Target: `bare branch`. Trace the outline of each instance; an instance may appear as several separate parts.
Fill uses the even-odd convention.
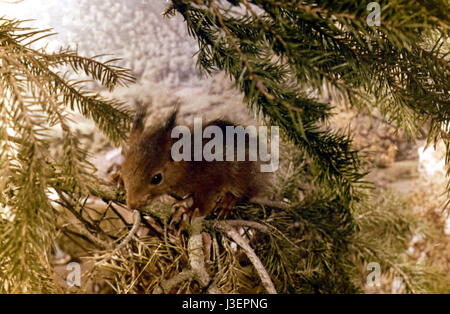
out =
[[[205,258],[203,248],[203,239],[202,235],[203,221],[203,217],[196,217],[191,224],[192,232],[189,238],[188,245],[188,251],[190,268],[189,270],[185,270],[171,278],[170,279],[161,281],[159,286],[154,289],[153,293],[158,294],[163,293],[167,293],[174,287],[184,281],[192,279],[198,282],[202,288],[207,288],[207,292],[211,294],[219,294],[223,292],[217,287],[215,282],[211,282],[211,278],[206,269],[205,262]]]
[[[194,274],[192,270],[184,270],[173,277],[167,280],[160,281],[159,286],[158,286],[154,289],[153,294],[157,294],[168,293],[170,292],[172,288],[185,281],[194,277]]]
[[[140,214],[138,210],[134,210],[133,213],[133,225],[130,231],[123,241],[117,246],[111,254],[111,256],[115,256],[114,255],[128,244],[136,233],[139,227],[141,221],[140,216]]]
[[[256,254],[249,244],[231,225],[226,222],[221,222],[216,224],[219,229],[225,233],[243,249],[247,256],[254,266],[261,279],[261,281],[267,292],[271,294],[276,294],[277,292],[273,283],[267,271],[261,261]]]

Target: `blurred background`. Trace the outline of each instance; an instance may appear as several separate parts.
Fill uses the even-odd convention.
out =
[[[231,88],[230,82],[222,75],[218,73],[208,80],[202,80],[195,64],[196,42],[189,35],[181,17],[165,18],[161,15],[166,5],[166,1],[124,0],[96,0],[92,1],[82,0],[27,0],[23,1],[0,1],[0,12],[8,17],[22,19],[34,19],[26,25],[41,28],[53,28],[57,34],[46,41],[48,51],[58,50],[62,46],[77,49],[81,55],[92,56],[109,54],[98,59],[105,61],[113,57],[122,58],[117,64],[131,69],[137,80],[136,85],[115,91],[116,95],[122,97],[131,97],[154,98],[154,105],[163,105],[178,97],[185,100],[186,111],[193,113],[213,109],[219,100],[228,107],[231,103],[237,103],[236,98],[228,104],[227,99],[237,96]],[[42,47],[44,41],[39,41],[36,46]],[[170,95],[171,99],[167,101],[159,98],[166,98]],[[91,88],[100,87],[92,84]],[[220,98],[214,96],[220,93]]]

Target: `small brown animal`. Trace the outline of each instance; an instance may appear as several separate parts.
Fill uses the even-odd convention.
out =
[[[233,208],[236,202],[262,196],[267,192],[271,178],[270,174],[260,172],[260,162],[248,161],[248,142],[246,146],[246,161],[182,161],[174,161],[171,156],[171,147],[178,139],[171,138],[171,133],[176,124],[178,109],[176,109],[164,124],[155,127],[145,128],[146,112],[142,111],[137,114],[130,133],[129,140],[121,170],[121,176],[126,190],[127,204],[130,208],[137,209],[148,204],[157,197],[163,195],[171,195],[180,198],[192,197],[193,203],[191,207],[186,209],[186,213],[189,217],[197,208],[201,217],[220,209],[219,218],[227,217]],[[225,133],[226,126],[236,126],[231,122],[219,119],[207,123],[203,128],[213,125],[218,126]],[[194,132],[191,132],[191,139],[193,144]],[[203,139],[203,145],[207,142]]]

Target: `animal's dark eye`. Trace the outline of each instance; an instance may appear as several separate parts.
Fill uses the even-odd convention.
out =
[[[152,178],[151,183],[152,185],[156,185],[160,183],[161,183],[162,179],[162,174],[160,173],[157,174],[153,176],[155,177]]]

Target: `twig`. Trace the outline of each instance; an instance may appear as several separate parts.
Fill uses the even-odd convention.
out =
[[[99,257],[102,261],[106,261],[105,260],[110,258],[115,255],[128,244],[136,233],[139,227],[141,221],[140,216],[140,214],[138,210],[134,210],[133,213],[133,225],[131,229],[125,238],[112,252],[105,255]]]
[[[153,229],[159,234],[157,235],[161,237],[164,233],[164,231],[158,223],[152,216],[148,215],[144,216],[144,221],[147,226],[149,229]]]
[[[205,258],[203,250],[203,239],[202,235],[203,221],[203,217],[196,217],[191,224],[192,231],[188,243],[188,253],[190,268],[189,270],[185,270],[171,278],[160,282],[159,286],[154,289],[153,293],[155,294],[168,293],[175,286],[184,281],[193,279],[199,283],[202,288],[207,288],[207,293],[216,294],[222,293],[215,283],[216,282],[211,282],[211,279],[206,269],[205,262]]]
[[[156,294],[169,293],[171,289],[180,283],[187,280],[192,278],[194,276],[192,270],[184,270],[173,277],[167,280],[162,281],[158,284],[160,285],[154,289],[153,294]]]
[[[277,293],[274,285],[267,271],[261,261],[248,243],[231,225],[226,222],[220,222],[216,224],[219,229],[225,233],[243,249],[249,259],[252,263],[260,277],[263,285],[268,293],[273,294]]]
[[[270,233],[269,227],[254,221],[240,220],[226,220],[226,223],[231,226],[238,227],[243,227],[241,226],[247,227],[258,230],[259,231],[263,233]],[[217,225],[217,221],[215,224]]]
[[[272,201],[264,198],[260,198],[256,197],[256,198],[249,199],[251,203],[254,203],[258,205],[272,207],[282,209],[284,210],[289,208],[289,205],[284,202],[280,201]]]
[[[210,277],[206,270],[205,264],[205,260],[203,248],[203,240],[202,233],[203,217],[198,217],[193,220],[191,225],[192,229],[192,234],[189,239],[188,243],[189,261],[191,267],[194,273],[195,277],[202,287],[206,287],[210,282]]]
[[[84,251],[88,251],[88,249],[81,244],[70,235],[71,234],[73,234],[80,237],[84,237],[84,236],[73,231],[67,228],[63,227],[56,227],[61,230],[64,235],[76,245]]]
[[[140,214],[138,210],[134,210],[133,213],[133,225],[130,231],[123,241],[117,246],[111,254],[111,256],[113,256],[119,251],[123,248],[130,242],[132,238],[136,233],[139,227],[141,221],[140,216]]]
[[[91,233],[80,226],[74,224],[73,226],[77,229],[78,233],[86,238],[98,247],[103,249],[107,249],[111,247],[111,243],[109,243],[103,240],[96,237]],[[66,230],[71,233],[76,234],[76,232],[74,232],[68,228],[62,227]]]
[[[106,236],[110,236],[104,232],[99,226],[95,226],[90,222],[83,217],[75,208],[76,205],[73,202],[73,201],[64,195],[63,191],[62,191],[55,189],[56,190],[59,197],[63,202],[62,204],[61,201],[56,201],[58,204],[67,209],[85,226],[86,230],[95,230]]]
[[[284,233],[275,227],[267,223],[263,224],[254,221],[240,220],[226,220],[226,223],[232,226],[244,227],[248,227],[259,231],[263,233],[270,234],[271,234],[271,228],[279,234],[287,241],[292,245],[297,248],[299,248],[296,244],[289,239]]]
[[[111,201],[124,204],[126,203],[125,194],[124,190],[106,181],[100,179],[95,182],[87,182],[86,185],[91,195],[96,196],[100,198],[107,203]]]
[[[113,207],[112,201],[108,201],[109,205],[108,205],[111,209],[119,218],[125,226],[128,226],[129,224],[119,212],[114,206]],[[105,202],[106,204],[106,200],[102,200]]]

